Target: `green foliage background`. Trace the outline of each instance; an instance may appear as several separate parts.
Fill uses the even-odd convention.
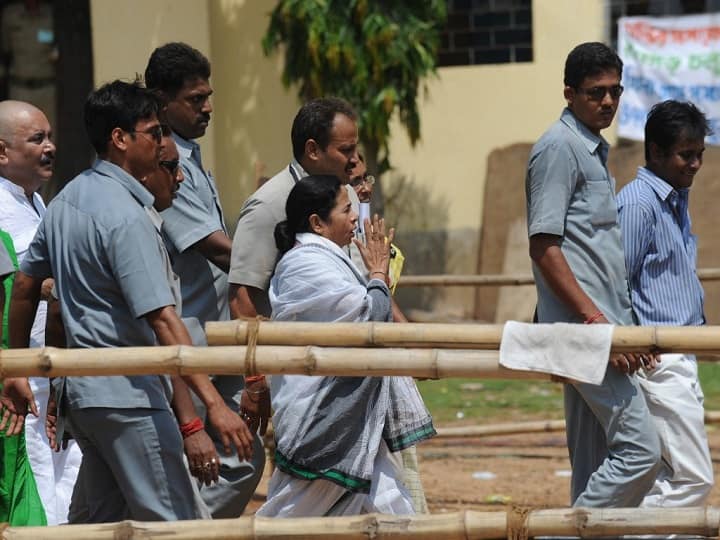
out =
[[[444,0],[280,0],[271,14],[269,26],[263,40],[264,51],[268,55],[282,47],[285,56],[283,81],[286,86],[297,84],[301,101],[323,96],[338,96],[350,102],[359,114],[360,139],[366,151],[369,170],[380,174],[389,168],[388,141],[390,119],[396,111],[413,144],[420,138],[420,121],[417,102],[423,77],[434,73],[440,33],[446,19],[446,4]]]

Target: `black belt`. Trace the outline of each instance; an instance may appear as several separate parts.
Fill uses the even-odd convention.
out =
[[[55,84],[56,80],[55,78],[23,78],[10,76],[10,80],[11,84],[25,87],[31,89],[36,89]]]

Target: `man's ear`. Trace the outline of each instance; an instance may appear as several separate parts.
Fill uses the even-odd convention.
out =
[[[127,148],[127,138],[132,135],[118,127],[117,127],[112,130],[110,140],[110,144],[111,144],[120,150],[125,151]]]
[[[310,160],[316,161],[319,159],[320,147],[316,140],[312,139],[306,140],[304,150],[305,150],[305,154]]]
[[[311,231],[317,234],[321,235],[321,233],[324,229],[324,223],[321,219],[318,214],[313,214],[309,216],[308,220],[310,227]]]
[[[156,93],[159,97],[161,101],[162,105],[159,113],[158,114],[158,118],[161,123],[167,123],[167,119],[166,116],[169,102],[175,99],[175,95],[170,95],[166,92],[157,89]]]
[[[659,161],[664,157],[665,153],[655,142],[648,142],[648,163],[655,163]]]
[[[7,145],[5,141],[1,140],[0,141],[0,166],[4,166],[7,165],[8,161],[7,150]]]
[[[576,92],[575,92],[574,88],[573,88],[569,86],[565,86],[564,91],[564,96],[568,104],[568,106],[571,106],[576,96]]]

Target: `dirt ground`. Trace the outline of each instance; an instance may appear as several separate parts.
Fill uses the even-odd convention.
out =
[[[505,506],[514,504],[539,508],[556,508],[569,506],[569,477],[570,469],[563,432],[526,435],[516,435],[470,439],[445,439],[436,438],[418,446],[418,456],[421,475],[431,513],[453,512],[462,509],[485,510],[496,510]],[[708,433],[716,477],[720,471],[720,428],[708,425]],[[268,470],[245,514],[252,514],[262,503],[267,490]],[[716,487],[711,494],[708,504],[720,507],[720,488]]]

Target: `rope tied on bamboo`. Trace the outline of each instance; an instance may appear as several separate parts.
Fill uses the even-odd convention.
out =
[[[39,363],[41,368],[45,373],[49,372],[52,368],[52,358],[48,349],[44,346],[40,355],[39,359]]]
[[[518,506],[513,506],[507,513],[506,521],[507,519],[507,540],[528,540],[529,536],[528,523],[528,519],[531,508]]]

